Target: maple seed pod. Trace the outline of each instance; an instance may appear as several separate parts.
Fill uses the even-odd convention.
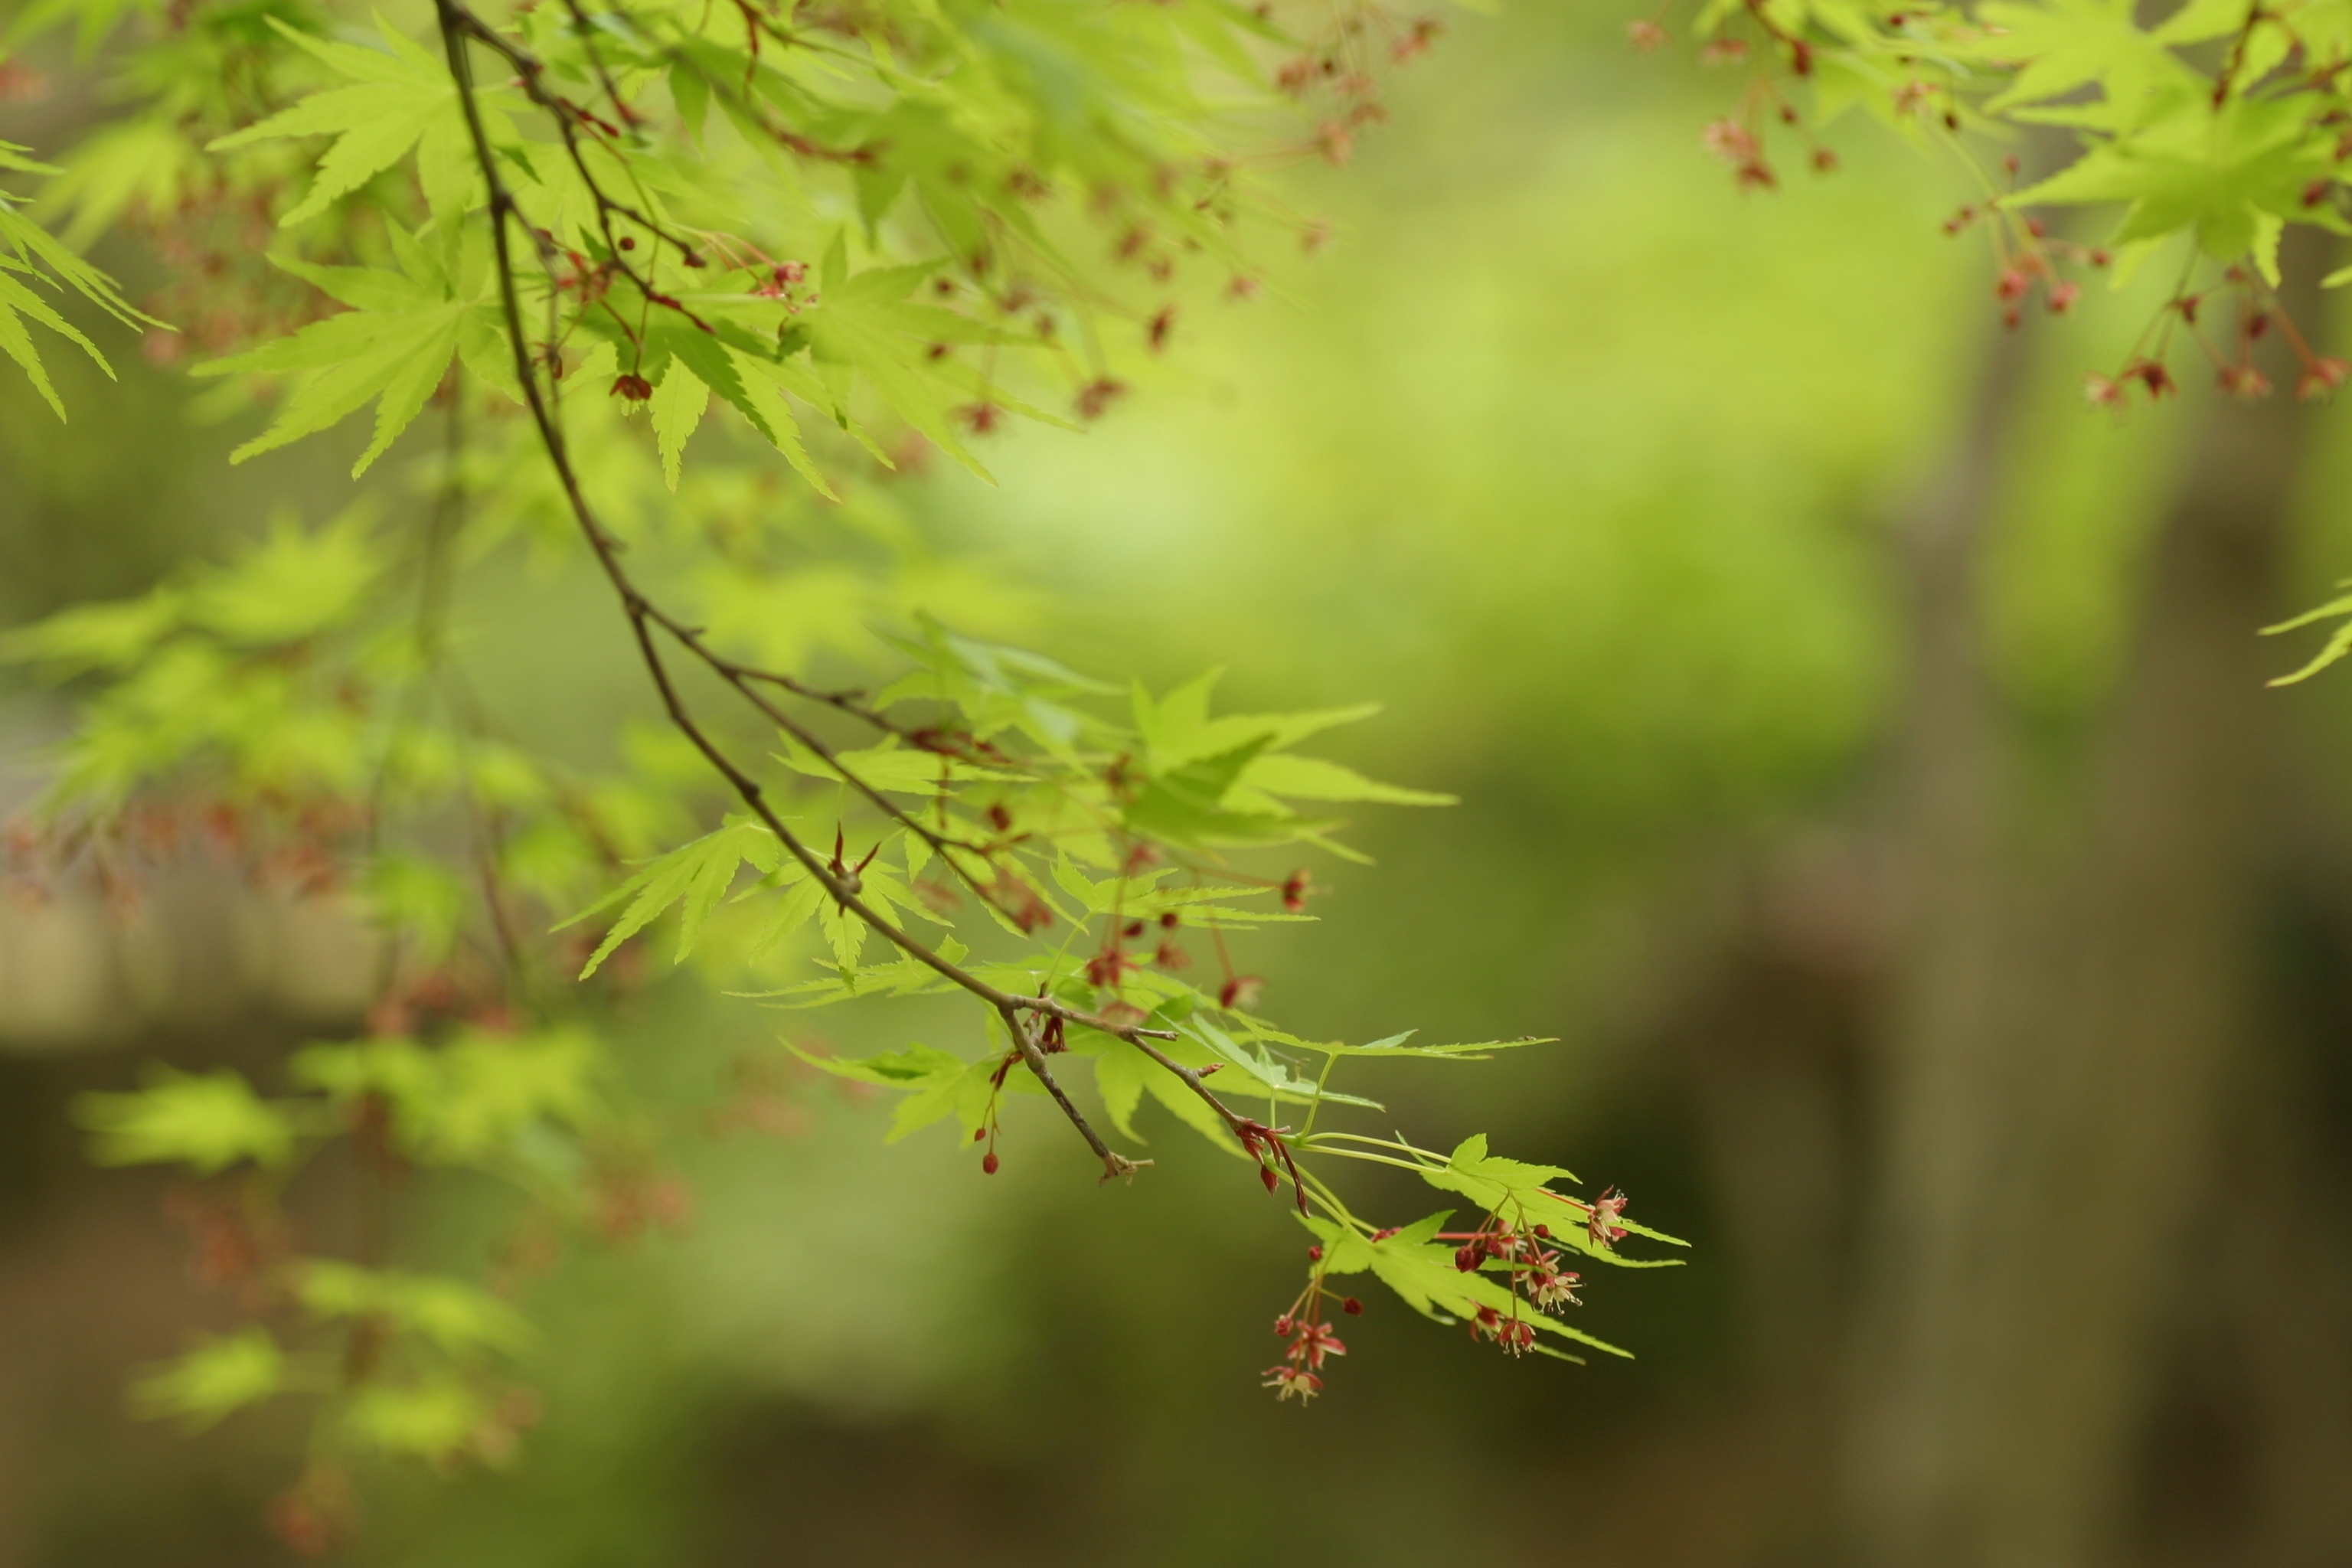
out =
[[[992,1150],[983,1156],[982,1168],[984,1173],[992,1175],[997,1173],[1000,1168],[1000,1161],[998,1155]]]
[[[1342,1310],[1348,1315],[1353,1316],[1361,1314],[1363,1309],[1360,1300],[1349,1296],[1342,1300]]]

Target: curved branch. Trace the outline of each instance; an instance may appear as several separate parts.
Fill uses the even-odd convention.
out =
[[[1023,996],[1004,992],[941,955],[860,900],[856,883],[835,873],[793,833],[769,804],[761,785],[730,759],[694,718],[677,689],[653,635],[656,626],[677,639],[769,716],[797,733],[799,730],[749,688],[745,675],[704,648],[697,633],[654,605],[621,564],[618,543],[599,521],[583,487],[533,361],[524,330],[509,225],[523,221],[497,163],[480,111],[467,49],[467,38],[480,39],[521,68],[528,85],[538,63],[496,37],[457,0],[436,0],[436,16],[478,166],[486,180],[502,313],[526,406],[576,521],[622,604],[642,658],[670,719],[786,849],[835,900],[914,960],[984,1002],[1012,1024],[1024,1060],[1104,1163],[1107,1174],[1131,1174],[1137,1164],[1113,1153],[1053,1079],[1034,1039],[1017,1023],[1022,1010],[1060,1018],[1135,1044],[1173,1068],[1174,1065],[1146,1043],[1147,1038],[1174,1039],[1174,1032],[1115,1022],[1045,996]],[[835,760],[835,769],[884,807],[900,815]],[[1197,1074],[1174,1068],[1198,1089]],[[534,88],[534,100],[551,108]]]

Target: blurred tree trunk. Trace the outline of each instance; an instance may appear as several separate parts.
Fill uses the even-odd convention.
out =
[[[2072,1568],[2123,1556],[2166,1332],[2213,1268],[2189,1226],[2214,1208],[2232,1065],[2265,1047],[2253,992],[2271,790],[2265,757],[2282,702],[2262,686],[2275,663],[2253,632],[2274,616],[2279,564],[2308,421],[2288,398],[2202,409],[2182,480],[2149,548],[2137,642],[2084,767],[2062,857],[2027,848],[1999,697],[1985,664],[1978,562],[2002,427],[2021,374],[2021,348],[2005,342],[1988,373],[1973,434],[1912,531],[1916,661],[1893,846],[1899,912],[1876,1077],[1874,1212],[1866,1215],[1845,1470],[1854,1555],[1874,1568]],[[2291,276],[2314,279],[2323,269],[2315,246],[2290,259]],[[2319,315],[2309,299],[2289,302],[2298,321]]]

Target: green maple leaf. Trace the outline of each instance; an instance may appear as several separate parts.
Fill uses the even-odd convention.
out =
[[[2116,243],[2191,232],[2209,254],[2228,261],[2260,247],[2266,275],[2273,269],[2267,255],[2285,220],[2341,226],[2327,208],[2305,206],[2302,195],[2312,181],[2332,174],[2331,144],[2309,137],[2313,102],[2299,96],[2269,100],[2233,99],[2217,111],[2205,102],[2186,103],[2137,133],[2098,145],[2068,168],[2009,199],[2016,205],[2122,202],[2129,205]]]
[[[404,270],[315,267],[286,259],[278,263],[352,308],[253,351],[195,367],[197,375],[261,373],[301,376],[271,427],[231,453],[235,464],[334,426],[373,399],[378,402],[373,438],[354,465],[353,477],[362,474],[415,417],[448,370],[471,311],[488,309],[482,297],[459,300],[437,263],[412,238],[392,225],[389,229]]]
[[[690,952],[700,928],[732,883],[740,867],[747,863],[764,874],[776,871],[782,860],[784,847],[762,824],[740,819],[693,840],[648,865],[597,903],[563,921],[560,930],[628,897],[629,902],[580,973],[584,981],[626,939],[646,927],[674,905],[684,904],[676,959],[681,963]]]
[[[21,212],[10,197],[0,194],[0,351],[16,363],[59,418],[67,416],[26,324],[28,320],[61,335],[83,350],[110,379],[114,373],[95,344],[25,283],[27,279],[52,284],[62,282],[126,323],[157,324],[122,301],[110,279]],[[24,147],[0,141],[0,172],[53,176],[58,171],[24,156]]]
[[[2135,26],[2133,0],[2055,0],[2041,5],[1997,4],[1982,7],[1979,17],[1996,31],[1978,47],[1982,55],[2026,62],[2009,89],[1987,103],[1988,112],[2000,113],[2014,106],[2045,101],[2095,83],[2102,89],[2107,105],[2100,121],[2120,128],[2140,113],[2149,96],[2168,88],[2199,85],[2200,79],[2157,37]]]
[[[377,19],[384,50],[354,44],[327,43],[303,34],[271,17],[270,26],[290,41],[354,84],[316,92],[268,119],[212,142],[207,151],[229,151],[269,139],[329,134],[337,139],[321,159],[312,186],[303,199],[281,219],[281,226],[300,224],[405,157],[430,131],[437,153],[453,143],[462,147],[465,134],[457,90],[446,63]],[[428,161],[438,169],[448,161],[438,154]]]

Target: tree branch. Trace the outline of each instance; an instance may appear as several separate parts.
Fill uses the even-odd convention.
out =
[[[1145,1029],[1076,1009],[1047,995],[1025,996],[1006,993],[947,959],[860,900],[855,880],[838,875],[793,834],[768,803],[761,785],[731,760],[693,717],[677,689],[653,635],[656,626],[676,638],[769,717],[800,738],[803,732],[749,687],[746,674],[705,648],[697,633],[654,605],[623,568],[616,542],[599,522],[583,489],[530,353],[523,323],[509,224],[524,222],[497,163],[479,106],[467,47],[468,37],[481,41],[518,67],[534,100],[563,121],[562,109],[533,85],[538,62],[497,36],[457,0],[436,0],[436,16],[478,167],[486,180],[502,312],[526,405],[574,519],[623,605],[644,662],[671,721],[825,893],[908,956],[987,1004],[1011,1023],[1024,1060],[1105,1164],[1106,1174],[1130,1174],[1137,1165],[1112,1152],[1052,1077],[1034,1039],[1017,1024],[1024,1010],[1090,1027],[1140,1047],[1171,1068],[1175,1065],[1143,1042],[1148,1038],[1175,1039],[1174,1031]],[[895,816],[904,816],[835,760],[843,777]],[[1176,1068],[1199,1092],[1197,1075]],[[532,235],[544,263],[547,243]],[[575,165],[594,188],[573,148]]]

